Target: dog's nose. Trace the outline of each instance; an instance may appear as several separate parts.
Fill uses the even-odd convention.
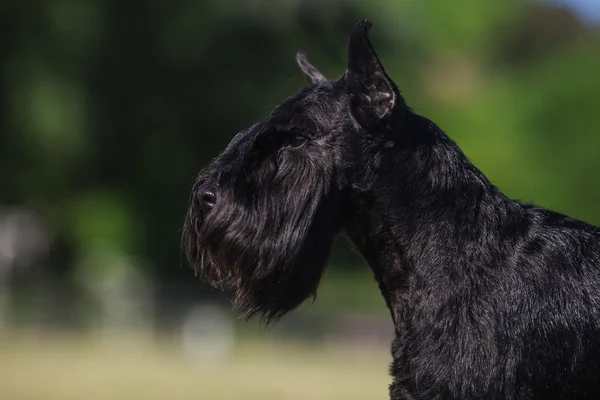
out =
[[[206,187],[201,187],[197,192],[197,197],[200,202],[201,206],[207,210],[212,209],[216,202],[216,196],[215,192],[212,188]]]

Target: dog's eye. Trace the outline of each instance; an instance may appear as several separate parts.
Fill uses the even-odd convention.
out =
[[[308,139],[306,136],[299,134],[294,134],[291,138],[290,142],[290,146],[293,147],[299,147],[303,145]]]

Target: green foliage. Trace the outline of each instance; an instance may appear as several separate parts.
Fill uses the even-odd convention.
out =
[[[600,166],[600,114],[597,109],[600,92],[600,58],[598,29],[580,23],[564,9],[517,0],[503,1],[388,0],[348,2],[282,1],[241,1],[235,4],[215,0],[158,2],[89,0],[81,2],[49,2],[35,9],[21,2],[1,8],[0,18],[0,174],[3,184],[0,203],[32,205],[51,217],[61,243],[65,243],[71,270],[102,265],[88,261],[102,253],[147,259],[161,278],[191,278],[191,272],[180,267],[179,234],[194,176],[242,128],[263,117],[273,107],[305,84],[294,63],[294,53],[301,48],[329,76],[341,75],[345,68],[346,33],[357,19],[367,17],[374,21],[373,40],[391,76],[397,81],[411,106],[435,120],[461,145],[467,154],[498,186],[516,198],[554,208],[591,222],[600,223],[600,185],[596,177]],[[347,245],[337,245],[332,262],[339,271],[361,262],[349,254]],[[346,282],[359,297],[373,297],[375,292]],[[561,37],[546,32],[566,32]]]

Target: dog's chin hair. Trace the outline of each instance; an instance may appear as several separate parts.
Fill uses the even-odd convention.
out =
[[[315,298],[317,289],[326,263],[299,266],[289,265],[272,266],[273,273],[264,273],[259,276],[248,275],[236,268],[221,268],[210,255],[210,251],[204,251],[202,259],[210,261],[197,265],[196,269],[200,275],[201,279],[217,289],[226,290],[233,292],[233,308],[243,319],[247,320],[258,315],[264,323],[269,323],[277,320],[296,308],[306,300]]]
[[[219,289],[232,289],[234,293],[233,308],[245,319],[259,314],[265,323],[275,321],[294,309],[310,297],[314,298],[326,263],[335,233],[322,228],[321,222],[332,215],[331,211],[326,209],[326,191],[307,193],[305,199],[292,199],[284,204],[274,204],[265,196],[261,205],[238,204],[235,200],[238,196],[223,190],[219,202],[207,215],[203,215],[196,201],[192,199],[183,233],[183,243],[190,263],[202,280]]]
[[[282,289],[273,294],[268,289],[256,291],[254,286],[248,285],[240,286],[235,289],[233,304],[234,311],[240,315],[245,321],[255,316],[260,317],[261,322],[268,324],[276,321],[295,309],[308,299],[315,299],[318,286],[320,281],[320,277],[310,285],[302,288],[296,286],[292,283],[282,283]]]

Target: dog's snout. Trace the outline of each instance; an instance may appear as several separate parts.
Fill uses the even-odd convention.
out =
[[[204,186],[199,188],[197,192],[197,197],[201,205],[204,209],[209,210],[213,208],[215,204],[217,199],[216,192],[213,188]]]

